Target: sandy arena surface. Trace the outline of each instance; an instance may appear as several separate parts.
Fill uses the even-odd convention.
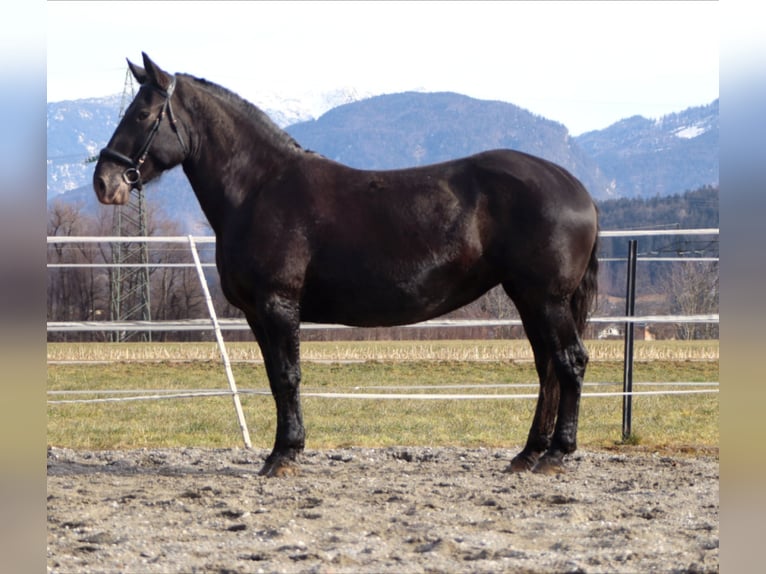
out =
[[[719,564],[719,467],[717,454],[577,452],[567,460],[568,473],[554,477],[502,472],[517,450],[403,447],[374,449],[358,448],[306,452],[299,476],[271,480],[256,476],[267,451],[236,449],[162,449],[96,452],[48,449],[48,527],[47,556],[49,573],[227,573],[272,572],[373,573],[388,572],[715,572]]]

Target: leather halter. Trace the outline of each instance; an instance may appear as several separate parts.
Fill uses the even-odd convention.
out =
[[[166,91],[152,85],[151,87],[165,98],[163,105],[143,144],[137,153],[135,159],[122,153],[107,147],[103,148],[99,155],[100,159],[112,160],[122,164],[128,166],[122,175],[124,181],[134,188],[141,190],[143,185],[140,170],[148,154],[150,148],[159,130],[162,120],[166,114],[185,156],[189,151],[180,134],[170,101],[176,85],[176,79],[174,75]]]

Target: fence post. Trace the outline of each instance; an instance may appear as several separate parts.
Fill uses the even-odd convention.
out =
[[[622,439],[626,440],[632,435],[632,405],[633,373],[634,329],[634,323],[628,320],[625,324],[624,345],[624,360],[623,399]],[[626,309],[626,317],[635,317],[635,295],[637,248],[637,240],[631,239],[629,244],[627,264]]]
[[[228,355],[212,300],[193,236],[189,235],[188,238],[190,248],[201,284],[218,345],[220,350],[233,400],[238,421],[246,448],[251,448],[252,446],[247,426]]]

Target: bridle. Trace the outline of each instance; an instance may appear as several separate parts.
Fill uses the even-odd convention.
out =
[[[137,153],[135,159],[107,147],[101,150],[99,155],[100,159],[109,159],[128,166],[122,175],[124,181],[134,188],[141,190],[143,185],[140,169],[159,130],[161,122],[166,114],[172,128],[186,156],[189,150],[181,137],[171,104],[171,98],[176,85],[176,79],[174,75],[170,84],[165,91],[154,85],[150,87],[165,98],[163,105],[143,144]]]

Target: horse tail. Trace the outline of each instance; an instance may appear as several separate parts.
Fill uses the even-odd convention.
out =
[[[599,265],[597,257],[598,245],[598,233],[593,245],[588,264],[584,275],[580,283],[574,293],[571,300],[571,309],[578,333],[582,335],[583,332],[593,306],[596,300],[598,291],[598,271]]]

